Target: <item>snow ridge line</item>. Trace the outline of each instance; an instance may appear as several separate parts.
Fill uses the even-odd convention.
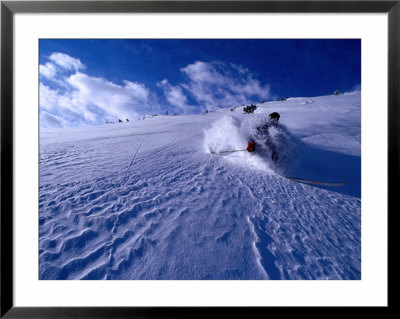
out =
[[[128,168],[130,168],[132,165],[136,157],[136,156],[138,153],[140,149],[143,144],[143,141],[138,148],[132,159],[130,164]]]
[[[143,142],[142,142],[137,149],[133,157],[132,158],[132,159],[129,166],[127,168],[127,172],[124,178],[123,179],[122,184],[125,184],[128,179],[129,172],[128,172],[134,161],[140,149],[143,144]]]

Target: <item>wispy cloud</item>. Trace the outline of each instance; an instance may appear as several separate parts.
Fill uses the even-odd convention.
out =
[[[61,67],[66,70],[73,71],[77,71],[83,69],[87,68],[86,67],[79,59],[75,58],[63,53],[61,53],[57,52],[52,54],[49,58],[53,63]]]
[[[181,86],[188,92],[200,103],[211,106],[228,107],[243,103],[247,103],[260,98],[267,99],[270,95],[270,89],[268,85],[261,85],[259,81],[255,79],[249,70],[241,66],[230,63],[216,62],[211,63],[207,62],[198,61],[181,69],[188,81]]]
[[[188,106],[188,102],[187,98],[182,89],[180,86],[175,86],[171,85],[167,79],[165,79],[158,83],[158,86],[162,88],[164,91],[165,96],[168,102],[171,106],[176,107],[184,111],[192,107]]]
[[[247,69],[242,66],[230,63],[198,61],[185,67],[180,70],[185,77],[185,81],[176,85],[172,85],[166,78],[157,85],[163,89],[165,97],[170,105],[179,109],[184,112],[203,111],[207,109],[215,109],[221,107],[230,107],[235,105],[257,101],[260,99],[268,99],[270,96],[270,89],[268,85],[261,85],[259,81],[255,79],[254,75]],[[192,103],[189,103],[189,98]]]

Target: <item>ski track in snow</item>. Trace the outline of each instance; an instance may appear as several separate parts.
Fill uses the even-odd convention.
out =
[[[144,121],[139,124],[126,123],[83,130],[92,134],[85,135],[78,129],[60,133],[56,130],[42,133],[40,156],[39,215],[39,279],[189,279],[196,280],[225,279],[296,279],[361,279],[361,198],[345,192],[293,182],[280,176],[269,161],[259,155],[244,152],[219,156],[206,153],[213,147],[235,147],[247,138],[248,127],[240,126],[253,116],[220,111],[208,115],[169,117]],[[289,101],[307,107],[321,107],[316,98]],[[315,134],[304,137],[316,143],[319,137]]]

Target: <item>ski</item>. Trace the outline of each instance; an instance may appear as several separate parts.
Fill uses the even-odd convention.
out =
[[[312,180],[297,178],[292,177],[284,176],[285,178],[296,182],[305,183],[311,184],[324,186],[339,187],[343,186],[348,183],[346,182],[348,181],[340,182],[328,182]]]
[[[217,152],[209,152],[212,154],[220,154],[224,153],[237,152],[245,151],[248,149],[243,149],[239,150],[229,150]]]

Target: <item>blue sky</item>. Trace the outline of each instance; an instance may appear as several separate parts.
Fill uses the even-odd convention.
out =
[[[180,40],[64,40],[42,39],[39,44],[40,116],[40,127],[84,126],[101,124],[128,118],[132,121],[153,114],[195,114],[210,110],[257,102],[261,99],[275,100],[281,97],[317,96],[332,94],[334,90],[348,91],[359,90],[361,86],[361,40],[257,40],[244,39]]]

